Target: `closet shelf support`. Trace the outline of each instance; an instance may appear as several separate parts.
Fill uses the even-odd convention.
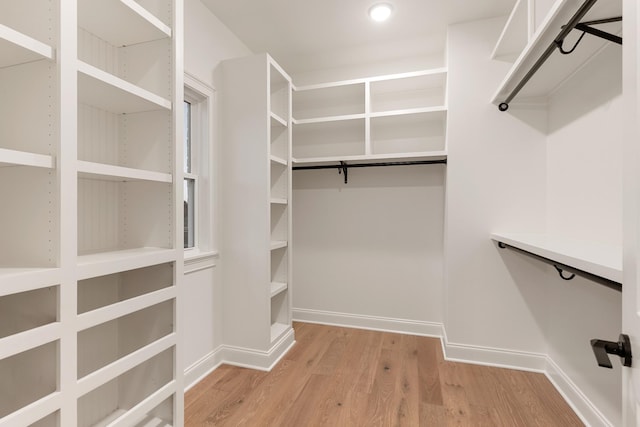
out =
[[[562,26],[561,30],[553,41],[549,45],[518,83],[504,101],[498,105],[498,109],[503,112],[508,110],[510,103],[542,66],[553,53],[557,49],[564,54],[572,53],[582,39],[585,33],[599,37],[618,44],[622,44],[622,38],[620,37],[592,27],[594,25],[621,21],[623,17],[616,17],[592,21],[580,22],[598,0],[585,0],[584,2],[572,17],[567,24]],[[564,40],[573,29],[584,32],[577,43],[569,50],[564,50],[563,47]]]
[[[504,249],[506,248],[531,257],[547,264],[554,266],[563,280],[572,280],[577,275],[617,291],[622,292],[622,284],[609,279],[556,261],[510,245],[500,241],[498,241],[498,247]],[[565,276],[565,273],[569,273],[569,276]]]
[[[348,169],[353,168],[376,167],[393,166],[428,165],[435,164],[447,164],[447,159],[441,159],[439,160],[428,160],[406,161],[388,162],[366,163],[359,163],[349,164],[345,161],[340,161],[340,164],[336,165],[324,165],[302,166],[295,166],[291,168],[294,170],[305,170],[328,169],[338,169],[338,173],[344,175],[344,183],[348,184]]]

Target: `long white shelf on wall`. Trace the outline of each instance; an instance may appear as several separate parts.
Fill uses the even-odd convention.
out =
[[[573,53],[564,55],[556,49],[526,85],[522,88],[512,104],[534,102],[538,103],[543,102],[567,80],[587,63],[600,51],[612,43],[587,33]],[[497,105],[503,102],[528,72],[577,11],[582,1],[570,0],[559,0],[553,6],[546,18],[516,60],[492,98],[492,102]],[[602,0],[597,2],[581,21],[588,21],[622,16],[622,0]],[[613,22],[597,26],[598,29],[614,34],[621,34],[622,22]],[[564,50],[570,50],[583,32],[573,29],[564,43]],[[526,24],[525,20],[518,19]]]
[[[53,60],[55,56],[55,52],[54,48],[48,45],[4,25],[0,24],[0,68],[6,67],[43,59]]]
[[[171,28],[147,10],[134,0],[78,0],[78,21],[80,26],[91,31],[95,35],[115,46],[126,46],[171,37],[172,33]],[[118,25],[112,24],[118,21]]]
[[[78,61],[78,94],[81,102],[115,113],[131,113],[160,110],[171,110],[172,102],[164,98],[82,61]]]
[[[176,256],[175,250],[171,249],[150,247],[145,247],[141,248],[128,249],[90,254],[78,256],[78,263],[77,272],[78,280],[80,280],[151,266],[174,261]]]
[[[583,241],[544,234],[524,233],[492,233],[491,238],[502,246],[508,246],[535,256],[551,264],[559,264],[561,269],[566,269],[566,274],[586,272],[589,279],[603,278],[615,288],[622,283],[622,246],[616,246],[596,244]]]
[[[83,161],[78,161],[78,169],[79,177],[83,178],[116,181],[148,181],[166,183],[172,183],[172,175],[168,173],[164,173],[130,168],[98,163]]]
[[[43,397],[28,405],[0,419],[0,427],[29,426],[33,425],[47,416],[60,409],[62,402],[62,394],[58,391]]]
[[[447,151],[435,151],[431,152],[397,153],[363,155],[343,156],[334,156],[307,158],[292,158],[293,165],[302,166],[317,166],[326,165],[342,161],[347,162],[369,163],[384,162],[399,162],[422,161],[443,161],[447,159]]]
[[[517,0],[506,22],[502,32],[491,56],[494,59],[510,62],[514,62],[527,45],[531,35],[532,19],[529,15],[529,0]]]
[[[8,336],[0,339],[0,360],[5,359],[12,356],[60,339],[62,332],[62,325],[58,322],[51,323]]]

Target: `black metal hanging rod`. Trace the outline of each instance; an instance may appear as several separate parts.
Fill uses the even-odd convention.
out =
[[[595,282],[617,291],[622,291],[622,284],[614,281],[567,265],[516,247],[510,245],[503,242],[498,241],[498,246],[501,248],[507,248],[526,255],[545,263],[554,266],[560,277],[564,280],[572,280],[577,275]],[[565,272],[570,274],[565,276]]]
[[[507,97],[498,107],[500,111],[505,111],[509,108],[509,104],[541,67],[556,49],[565,54],[570,54],[577,46],[586,32],[593,35],[615,43],[622,44],[622,39],[621,37],[590,27],[593,25],[621,21],[623,17],[617,17],[592,21],[580,22],[583,18],[598,0],[586,0],[580,7],[567,24],[561,27],[561,30],[557,36],[549,45],[546,49]],[[563,50],[563,43],[568,34],[574,29],[584,32],[577,43],[569,50]]]
[[[349,164],[344,161],[340,161],[340,164],[336,165],[322,165],[300,166],[293,166],[292,170],[303,170],[326,169],[338,169],[340,173],[344,175],[344,184],[348,183],[348,169],[351,168],[377,167],[396,166],[422,165],[439,164],[446,164],[448,160],[444,159],[439,160],[427,160],[405,161],[387,162],[365,163],[359,163]]]

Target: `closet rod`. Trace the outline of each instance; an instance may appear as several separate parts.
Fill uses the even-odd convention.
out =
[[[444,159],[439,160],[427,160],[405,161],[386,162],[366,163],[359,163],[349,164],[344,161],[340,161],[340,164],[336,165],[321,165],[299,166],[293,166],[292,170],[303,170],[326,169],[338,169],[344,176],[344,184],[348,183],[348,169],[351,168],[377,167],[392,166],[426,165],[435,164],[446,164],[448,160]]]
[[[580,7],[567,24],[561,27],[561,30],[558,35],[549,45],[546,49],[508,96],[498,107],[500,111],[505,111],[509,108],[509,104],[521,90],[536,73],[556,49],[558,49],[565,54],[571,53],[580,41],[580,39],[571,50],[565,51],[562,46],[565,38],[574,28],[584,32],[582,34],[587,33],[621,44],[623,39],[605,32],[592,28],[588,25],[591,25],[621,20],[621,18],[616,18],[580,23],[580,21],[598,0],[586,0]]]
[[[563,280],[572,280],[575,274],[617,291],[622,291],[622,284],[606,278],[567,265],[533,253],[520,248],[515,247],[500,241],[498,241],[498,246],[501,248],[507,248],[520,253],[531,257],[547,264],[554,266]],[[564,276],[563,272],[568,272],[572,276]]]

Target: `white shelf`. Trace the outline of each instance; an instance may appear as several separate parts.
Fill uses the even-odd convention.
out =
[[[280,116],[273,112],[271,112],[270,115],[271,119],[276,122],[280,125],[286,128],[287,126],[288,128],[288,124],[286,120],[280,117]]]
[[[592,243],[542,234],[506,233],[491,233],[492,239],[545,258],[613,281],[622,284],[622,247],[591,244]]]
[[[436,106],[432,107],[428,107],[407,109],[386,111],[372,113],[367,116],[373,118],[382,117],[399,116],[419,114],[430,113],[434,113],[438,117],[443,119],[446,118],[447,106]]]
[[[84,161],[78,161],[78,172],[80,178],[119,181],[149,181],[165,183],[171,183],[173,180],[171,174],[137,169]]]
[[[287,205],[288,203],[287,199],[283,198],[271,198],[270,201],[271,204],[276,204]]]
[[[275,323],[271,325],[271,340],[272,342],[278,339],[279,338],[290,329],[290,326],[286,324],[280,323]]]
[[[52,342],[60,339],[62,331],[61,322],[55,322],[12,335],[0,339],[0,360],[10,357],[15,355]]]
[[[272,298],[285,291],[286,291],[288,286],[287,283],[276,282],[272,282],[270,285],[270,294],[271,298]]]
[[[43,288],[60,284],[61,278],[60,269],[56,268],[0,268],[0,297],[13,294],[19,292],[24,292]]]
[[[129,249],[91,254],[78,256],[77,278],[80,280],[151,266],[164,263],[171,262],[176,260],[176,251],[173,249],[146,247],[141,248]]]
[[[517,0],[494,49],[491,56],[493,59],[504,60],[510,62],[514,62],[526,46],[529,40],[530,32],[530,22],[528,0]]]
[[[395,161],[399,162],[406,161],[433,160],[447,160],[447,155],[446,151],[435,151],[431,152],[401,153],[380,154],[374,155],[339,156],[334,156],[307,158],[296,158],[292,159],[294,165],[301,165],[312,166],[340,162],[340,161],[364,163],[371,163],[389,161]]]
[[[62,397],[60,392],[54,392],[4,417],[0,419],[0,427],[30,426],[45,417],[60,409],[62,404]]]
[[[51,169],[55,167],[55,161],[52,156],[14,150],[0,148],[0,167],[7,166],[25,166],[46,168]]]
[[[116,427],[136,425],[138,427],[163,427],[172,425],[156,418],[148,416],[147,413],[151,412],[154,408],[174,394],[176,385],[174,380],[161,388],[152,394],[134,407],[127,411],[123,409],[117,409],[99,422],[93,425],[93,427]]]
[[[544,99],[550,95],[600,51],[611,43],[600,38],[587,34],[574,52],[568,55],[563,55],[556,50],[529,81],[515,98],[513,104],[517,103],[519,99]],[[577,2],[570,0],[559,0],[555,4],[545,20],[515,62],[493,97],[492,101],[495,105],[503,102],[513,89],[545,50],[561,31],[561,27],[567,23],[577,10]],[[622,16],[621,0],[597,2],[582,20],[585,21]],[[621,33],[621,22],[599,25],[598,29],[615,34]],[[566,50],[572,46],[580,32],[573,30],[567,40]]]
[[[78,0],[78,18],[79,26],[91,32],[116,47],[125,46],[171,37],[172,29],[134,0]],[[117,21],[118,25],[114,25]]]
[[[144,309],[171,299],[176,298],[176,288],[172,286],[163,289],[119,302],[84,313],[78,316],[77,330],[81,331],[110,321]]]
[[[333,116],[322,117],[306,119],[292,119],[292,122],[296,125],[335,122],[339,121],[364,119],[367,116],[363,113],[359,113],[357,114],[353,114]]]
[[[270,249],[273,250],[275,250],[287,247],[288,244],[287,241],[271,241],[270,245]]]
[[[55,50],[50,46],[4,25],[0,24],[0,68],[6,67],[43,59],[53,60],[55,56]]]
[[[168,110],[172,109],[172,103],[168,100],[97,68],[82,61],[78,61],[78,94],[81,102],[115,113],[130,113],[161,110]]]
[[[272,156],[271,154],[270,159],[272,162],[280,164],[287,167],[288,161],[280,157],[273,155]]]
[[[177,341],[176,333],[172,333],[125,356],[112,363],[85,376],[77,382],[78,395],[82,396],[110,381],[168,349],[176,345]]]

